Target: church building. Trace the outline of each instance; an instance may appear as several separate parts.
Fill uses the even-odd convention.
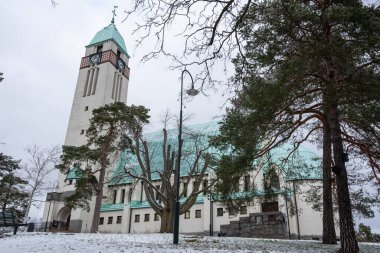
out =
[[[237,198],[249,195],[252,200],[249,204],[241,206],[238,211],[229,210],[219,202],[218,198],[210,192],[200,193],[191,209],[180,216],[180,233],[186,233],[210,235],[278,238],[320,238],[322,234],[322,213],[313,209],[312,204],[307,202],[307,191],[313,186],[317,187],[322,185],[321,167],[315,162],[316,154],[302,146],[299,156],[305,166],[314,167],[306,173],[297,171],[290,165],[277,172],[278,182],[270,196],[264,189],[271,167],[267,166],[261,170],[254,169],[241,178],[235,194]],[[98,32],[86,47],[85,53],[80,63],[79,73],[64,145],[80,146],[86,144],[85,130],[88,128],[92,110],[114,102],[127,102],[130,69],[128,65],[129,55],[123,38],[112,20],[110,24]],[[160,217],[156,214],[147,201],[141,182],[129,179],[121,181],[116,181],[111,178],[132,162],[125,156],[121,156],[119,161],[109,168],[107,181],[104,187],[105,197],[102,204],[99,225],[99,232],[120,233],[155,233],[160,231]],[[43,222],[47,222],[48,231],[85,233],[90,231],[95,197],[90,201],[90,212],[78,208],[72,210],[64,204],[64,198],[74,193],[77,176],[74,169],[67,174],[59,173],[56,187],[53,192],[48,193],[44,209]],[[189,127],[200,129],[207,134],[212,135],[218,132],[218,126],[215,122]],[[279,161],[285,153],[285,147],[273,153],[272,159]],[[150,142],[159,142],[158,133],[151,133],[146,135]],[[207,182],[211,182],[213,175],[211,171],[205,175],[203,187],[207,187]],[[191,182],[180,187],[188,187],[189,193],[194,186]],[[160,185],[160,178],[156,178],[155,184]],[[160,162],[157,157],[158,167]]]

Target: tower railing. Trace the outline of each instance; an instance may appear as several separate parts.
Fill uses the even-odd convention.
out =
[[[129,80],[130,70],[130,69],[126,63],[117,54],[111,50],[106,50],[108,51],[94,53],[84,57],[81,60],[80,69],[86,68],[91,66],[95,64],[100,64],[104,63],[109,62],[117,69],[119,69],[124,76]],[[94,56],[98,56],[99,58],[99,62],[93,63],[90,59]]]

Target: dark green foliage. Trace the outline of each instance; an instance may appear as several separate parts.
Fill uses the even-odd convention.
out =
[[[358,240],[364,242],[371,242],[380,243],[380,234],[374,233],[373,234],[370,226],[367,226],[362,223],[360,223],[358,227],[357,236]]]
[[[2,153],[0,153],[0,177],[2,177],[7,174],[18,169],[20,169],[20,164],[19,166],[20,161],[13,160],[13,158]]]
[[[24,180],[17,176],[17,172],[20,168],[19,161],[13,160],[13,158],[0,153],[0,210],[10,210],[15,212],[18,219],[22,219],[24,217],[27,206],[27,202],[28,194],[25,188],[28,182]]]
[[[327,1],[263,1],[251,6],[239,29],[241,40],[245,43],[241,54],[234,61],[236,74],[233,80],[237,88],[237,94],[222,123],[220,136],[214,142],[222,147],[231,149],[239,156],[258,158],[284,142],[294,143],[294,150],[305,140],[320,142],[319,136],[323,126],[329,125],[334,154],[334,160],[337,167],[337,182],[340,206],[341,229],[342,243],[342,252],[356,252],[358,249],[354,239],[346,169],[341,157],[343,152],[355,153],[366,160],[373,170],[375,178],[379,181],[380,163],[380,128],[378,115],[380,115],[380,54],[380,8],[364,6],[360,1],[343,2]],[[242,173],[232,167],[226,174]]]

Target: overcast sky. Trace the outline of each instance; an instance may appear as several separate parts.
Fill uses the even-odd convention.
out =
[[[163,58],[145,63],[140,62],[141,57],[155,44],[153,39],[136,49],[135,43],[137,36],[131,34],[135,27],[133,19],[126,22],[120,22],[124,17],[123,13],[133,1],[125,0],[116,1],[92,0],[58,0],[58,4],[55,8],[51,7],[50,0],[14,0],[10,1],[0,0],[0,72],[4,73],[4,80],[0,84],[0,151],[17,159],[26,159],[24,148],[34,143],[44,147],[56,145],[62,145],[64,141],[81,59],[84,55],[86,47],[97,32],[109,24],[112,18],[113,5],[118,5],[116,21],[116,27],[124,38],[130,57],[129,66],[131,70],[127,104],[143,105],[150,109],[152,125],[150,129],[160,129],[159,116],[169,108],[174,114],[179,112],[180,70],[174,71],[168,70],[171,64],[169,60]],[[200,123],[215,120],[215,116],[220,116],[225,111],[221,108],[225,100],[220,93],[214,93],[210,91],[210,97],[198,96],[188,103],[183,111],[187,114],[193,114],[191,123]],[[378,218],[371,221],[373,227],[380,231],[380,222]],[[172,42],[172,47],[181,47]]]
[[[33,143],[43,146],[62,144],[64,140],[81,58],[85,55],[85,48],[97,32],[109,24],[111,20],[113,5],[118,5],[116,21],[116,26],[125,40],[128,52],[131,57],[129,64],[131,71],[127,104],[143,105],[149,108],[152,119],[152,129],[159,129],[158,118],[167,108],[178,115],[179,107],[180,71],[169,70],[170,63],[169,59],[159,59],[144,64],[140,62],[141,57],[151,46],[154,41],[147,41],[147,44],[136,49],[135,44],[137,37],[131,35],[134,25],[134,20],[120,23],[124,16],[123,11],[127,9],[127,4],[132,2],[126,0],[118,1],[90,0],[85,1],[67,0],[58,0],[59,5],[52,9],[49,0],[30,1],[20,0],[7,1],[0,0],[0,32],[0,72],[4,73],[4,79],[0,86],[0,108],[1,112],[0,133],[0,147],[0,151],[18,158],[24,158],[24,148]],[[210,97],[199,96],[186,105],[185,112],[194,114],[192,122],[199,123],[213,120],[214,116],[223,114],[220,108],[224,100],[217,94],[211,93]],[[189,84],[189,80],[185,80],[185,86]]]

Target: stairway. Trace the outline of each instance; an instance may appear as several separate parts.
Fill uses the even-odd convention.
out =
[[[271,211],[273,212],[250,213],[248,217],[240,217],[238,221],[231,221],[230,224],[220,226],[220,236],[239,237],[262,238],[271,238],[282,239],[287,238],[287,227],[285,218],[283,214],[279,211]]]

